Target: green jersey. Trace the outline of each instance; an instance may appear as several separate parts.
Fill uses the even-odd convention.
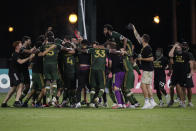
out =
[[[63,61],[64,65],[63,63],[64,67],[64,73],[65,73],[68,74],[66,73],[70,74],[71,72],[71,74],[75,73],[75,66],[76,62],[75,55],[73,54],[64,53],[63,55],[63,59],[64,63]]]
[[[58,44],[57,47],[47,53],[43,58],[43,63],[46,64],[53,64],[57,65],[58,63],[58,54],[61,48],[60,44],[59,46]],[[43,45],[42,49],[40,50],[43,51],[44,51],[52,46],[54,43],[49,44]]]
[[[110,50],[106,49],[91,48],[87,50],[88,54],[91,54],[91,69],[98,70],[105,70],[106,61],[106,57],[109,52],[109,51]]]
[[[112,35],[108,38],[108,40],[116,43],[117,45],[117,49],[123,48],[124,42],[123,41],[125,37],[119,33],[114,31],[112,31]],[[127,51],[129,55],[132,55],[132,43],[127,37]]]

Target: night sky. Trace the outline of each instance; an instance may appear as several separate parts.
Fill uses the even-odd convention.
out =
[[[68,15],[71,13],[77,13],[78,7],[77,0],[49,0],[45,1],[31,0],[9,0],[1,2],[0,9],[1,14],[0,29],[1,40],[0,57],[5,58],[9,57],[11,53],[11,45],[13,41],[17,40],[21,40],[22,36],[27,35],[32,37],[33,43],[39,35],[44,33],[48,26],[53,26],[56,36],[62,38],[64,35],[69,34],[73,31],[72,26],[68,21]],[[163,47],[167,53],[169,45],[173,43],[172,28],[172,0],[121,0],[97,0],[97,37],[97,41],[104,42],[103,29],[103,24],[109,24],[113,25],[114,29],[118,32],[124,35],[132,40],[135,45],[139,45],[133,35],[133,32],[129,31],[125,28],[128,23],[131,22],[135,25],[139,33],[141,34],[145,33],[151,35],[151,41],[150,43],[154,50],[158,47]],[[191,22],[190,15],[190,0],[177,0],[177,12],[178,40],[180,41],[183,39],[189,42],[191,41],[190,26]],[[153,23],[153,18],[156,14],[160,16],[160,24]],[[8,30],[9,25],[14,27],[14,32],[10,33],[9,34]]]

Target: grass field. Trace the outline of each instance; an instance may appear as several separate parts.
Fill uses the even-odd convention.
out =
[[[39,109],[31,108],[0,108],[0,131],[196,131],[196,95],[193,95],[193,103],[195,106],[194,108],[185,108],[187,109],[177,108],[177,103],[171,108],[161,108],[157,107],[151,110],[131,109],[121,109],[101,108],[97,109],[87,108],[78,109],[62,108],[37,108]],[[136,97],[142,105],[143,103],[143,96],[139,94]],[[0,104],[5,97],[6,94],[0,94]],[[13,97],[8,104],[11,105],[13,104]],[[109,105],[111,105],[109,98]]]

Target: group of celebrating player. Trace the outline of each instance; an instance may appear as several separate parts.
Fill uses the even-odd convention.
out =
[[[82,38],[79,33],[76,37],[65,36],[63,40],[56,38],[55,37],[50,26],[45,34],[46,35],[41,35],[32,48],[31,38],[27,36],[23,37],[22,41],[15,41],[13,44],[14,51],[9,61],[9,68],[10,86],[12,87],[9,91],[1,106],[4,107],[8,107],[7,102],[16,91],[14,107],[28,107],[28,103],[31,98],[34,107],[47,107],[51,106],[60,107],[66,107],[79,108],[82,104],[86,104],[90,107],[96,107],[103,106],[107,107],[107,99],[105,89],[107,87],[109,91],[109,95],[113,103],[112,107],[113,109],[122,108],[136,108],[140,106],[131,89],[134,88],[134,80],[135,82],[134,69],[141,77],[141,73],[137,64],[139,64],[143,71],[141,79],[141,88],[143,92],[145,100],[142,109],[152,109],[157,105],[153,98],[153,95],[151,86],[154,72],[154,87],[157,91],[157,95],[161,106],[165,105],[162,99],[162,94],[165,95],[167,101],[168,107],[172,106],[174,102],[174,87],[176,87],[177,93],[180,100],[179,107],[186,107],[185,100],[186,89],[187,87],[188,101],[188,106],[193,106],[191,100],[193,83],[191,75],[193,74],[193,63],[194,59],[188,51],[188,46],[183,46],[179,43],[175,44],[169,53],[170,60],[168,60],[164,57],[162,48],[157,48],[154,59],[152,50],[149,44],[150,38],[146,33],[141,38],[133,24],[128,24],[128,29],[133,30],[135,36],[138,41],[143,47],[140,54],[138,56],[134,51],[134,46],[130,40],[117,32],[114,31],[112,26],[107,23],[104,27],[104,34],[107,40],[104,44],[95,41],[91,43],[87,40]],[[172,69],[170,93],[171,99],[164,89],[166,81],[165,69],[167,68]],[[30,82],[29,67],[32,68],[32,85],[30,91]],[[88,103],[86,94],[88,89],[90,96],[90,102]],[[83,92],[84,100],[81,102],[82,90]],[[58,101],[62,94],[62,102]]]

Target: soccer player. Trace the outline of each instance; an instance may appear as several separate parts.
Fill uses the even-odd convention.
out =
[[[21,103],[19,101],[20,95],[21,97],[23,86],[24,80],[23,76],[24,77],[22,72],[21,69],[23,66],[21,65],[27,62],[31,61],[31,60],[34,56],[34,54],[32,54],[28,57],[23,59],[20,58],[20,53],[19,53],[22,47],[22,45],[21,41],[16,41],[13,43],[14,53],[12,55],[11,59],[9,63],[9,71],[10,85],[12,87],[9,91],[1,106],[3,107],[7,107],[7,103],[8,101],[14,93],[16,90],[16,96],[14,104],[15,107],[20,107],[21,105]]]
[[[91,92],[90,90],[91,98],[91,102],[90,106],[93,107],[94,107],[94,101],[97,105],[99,101],[99,100],[102,96],[103,95],[106,81],[105,78],[105,72],[106,56],[108,52],[109,51],[105,49],[103,45],[99,44],[101,45],[97,45],[95,48],[91,48],[86,51],[88,52],[86,53],[91,54],[91,65],[90,76],[90,80]],[[98,96],[95,96],[95,91],[99,92],[98,93]]]
[[[192,103],[192,99],[191,101],[192,97],[192,89],[194,86],[194,85],[193,81],[192,76],[194,72],[194,63],[195,59],[193,55],[189,50],[189,48],[188,44],[184,42],[182,46],[183,48],[183,52],[187,52],[189,54],[190,58],[190,64],[189,62],[190,66],[189,73],[187,75],[187,79],[186,83],[185,88],[183,88],[184,95],[185,95],[187,90],[188,105],[189,107],[193,107],[194,105]]]
[[[45,93],[44,83],[43,74],[43,58],[42,56],[38,56],[39,50],[39,49],[42,45],[43,41],[37,41],[35,45],[36,45],[37,49],[34,59],[32,61],[32,79],[33,85],[32,83],[31,91],[27,96],[22,106],[24,107],[28,107],[28,103],[31,97],[34,95],[37,97],[38,97],[36,105],[37,106],[35,107],[40,106],[40,102]],[[52,51],[52,48],[51,48],[46,51],[49,52],[50,50],[51,49]]]
[[[81,92],[83,88],[85,92],[86,90],[85,91],[86,86],[90,91],[89,80],[90,64],[91,57],[90,54],[82,53],[83,52],[78,52],[77,57],[78,55],[79,65],[79,75],[78,84],[79,82],[76,94],[76,108],[81,107]],[[87,49],[90,44],[91,43],[87,40],[82,40],[81,43],[81,48],[83,49]]]
[[[128,39],[119,33],[114,31],[113,32],[113,27],[110,25],[108,24],[104,25],[104,26],[104,34],[106,37],[107,41],[111,41],[116,43],[116,49],[119,50],[122,48],[127,52],[129,57],[128,58],[131,63],[129,69],[128,71],[127,69],[127,74],[129,74],[125,76],[128,77],[128,81],[126,81],[128,85],[127,86],[127,87],[123,89],[126,89],[126,91],[128,87],[130,89],[134,88],[134,79],[135,79],[133,69],[133,64],[135,68],[136,66],[133,61],[132,58],[133,53],[132,46],[132,42]],[[133,94],[134,93],[130,93],[133,95],[129,96],[133,98],[132,99],[136,105],[137,107],[138,105],[138,103],[136,99]],[[128,84],[130,79],[131,79],[131,83],[132,81],[133,83]],[[124,95],[127,93],[123,92],[125,93]],[[124,85],[126,85],[125,83]],[[126,92],[128,92],[127,90]],[[132,103],[133,105],[133,102]]]
[[[187,77],[191,71],[192,74],[193,72],[193,63],[190,57],[190,54],[186,52],[183,52],[180,43],[177,42],[170,51],[168,56],[173,58],[173,76],[171,81],[173,86],[176,86],[176,90],[177,90],[181,101],[179,107],[183,107],[184,108],[186,107],[185,102],[185,95],[184,88],[186,87],[187,81]],[[172,99],[168,105],[169,108],[172,104],[173,106],[173,102]]]
[[[46,35],[46,40],[44,45],[42,46],[41,51],[38,55],[41,56],[43,56],[43,72],[44,78],[46,81],[45,85],[46,90],[46,94],[48,105],[46,106],[49,106],[52,102],[53,104],[53,106],[56,102],[57,88],[57,81],[59,78],[57,65],[58,63],[58,54],[60,50],[68,50],[59,44],[57,43],[55,43],[54,34],[53,32],[49,31],[48,31]],[[52,92],[52,100],[51,102],[50,96],[50,92]],[[47,52],[48,48],[49,49],[51,48],[53,49]]]
[[[112,87],[112,74],[111,70],[112,62],[110,57],[110,53],[106,59],[106,89],[107,87],[109,91],[109,95],[113,103],[112,107],[117,106],[117,102],[115,96],[114,91]],[[106,43],[106,48],[108,49],[112,49],[110,48],[114,45],[111,45],[109,42],[107,45]]]
[[[161,48],[157,48],[155,56],[156,59],[153,61],[154,71],[154,90],[155,88],[157,92],[157,96],[158,98],[160,103],[159,104],[160,107],[163,107],[164,103],[162,99],[162,94],[166,97],[167,105],[169,102],[169,94],[168,96],[165,89],[164,89],[166,82],[166,78],[165,69],[167,68],[168,62],[167,57],[166,59],[163,55],[163,49]]]
[[[110,60],[111,66],[111,71],[113,75],[113,79],[112,86],[115,93],[116,99],[118,104],[117,105],[112,107],[113,109],[122,108],[123,108],[124,103],[123,98],[121,93],[121,89],[122,89],[125,76],[125,71],[123,63],[123,56],[122,56],[118,54],[112,54],[110,55],[111,61]]]
[[[65,84],[66,85],[64,85],[67,90],[65,91],[68,91],[63,93],[67,93],[68,96],[67,97],[69,98],[70,104],[71,107],[75,107],[75,103],[76,103],[75,99],[76,87],[76,67],[75,69],[76,63],[75,54],[75,50],[72,44],[67,42],[64,46],[67,48],[71,48],[74,50],[68,51],[64,51],[63,53],[63,57],[64,61],[63,64],[63,73],[64,77],[63,75],[63,80]]]
[[[28,66],[29,68],[30,62],[25,62],[27,63],[22,64],[22,70],[21,70],[24,76],[24,88],[22,94],[20,98],[21,103],[23,99],[27,94],[30,88],[30,76]],[[22,39],[23,46],[22,47],[20,51],[21,58],[24,58],[22,59],[26,58],[36,50],[35,47],[31,48],[30,45],[31,47],[31,38],[27,36],[24,36]]]
[[[152,88],[151,88],[153,72],[153,61],[154,59],[152,54],[152,50],[149,44],[150,38],[150,36],[146,34],[144,34],[141,38],[137,31],[134,25],[132,25],[132,28],[135,36],[139,43],[142,44],[143,47],[141,51],[141,57],[138,58],[138,60],[141,64],[143,72],[141,80],[141,87],[144,94],[145,102],[143,107],[141,108],[144,109],[151,109],[155,107],[157,105],[153,98]]]

